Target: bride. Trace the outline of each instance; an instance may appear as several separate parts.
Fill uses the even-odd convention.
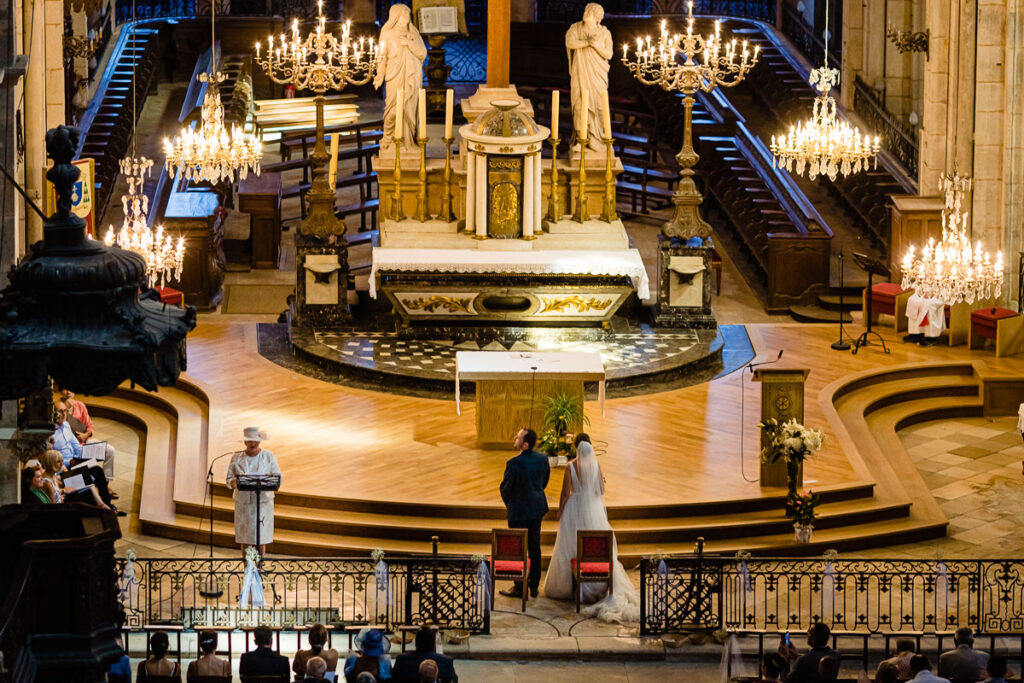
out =
[[[559,510],[559,527],[552,557],[545,580],[544,592],[547,597],[558,599],[573,599],[572,561],[576,556],[577,530],[611,530],[603,500],[604,480],[592,446],[587,440],[578,444],[576,459],[570,462],[565,470]],[[592,603],[582,613],[610,622],[634,623],[639,621],[639,594],[617,558],[617,546],[613,541],[614,568],[612,593],[603,597],[604,585],[583,583],[581,602]]]

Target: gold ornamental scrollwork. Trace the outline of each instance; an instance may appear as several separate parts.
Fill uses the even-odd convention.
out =
[[[587,298],[577,295],[571,295],[563,297],[541,297],[542,306],[537,314],[550,313],[565,313],[567,308],[575,307],[578,313],[584,313],[594,311],[602,311],[608,308],[613,303],[612,299],[602,299],[592,296]]]
[[[440,295],[433,295],[428,297],[421,297],[414,299],[400,300],[403,306],[408,310],[422,310],[429,313],[434,313],[439,309],[443,309],[451,313],[463,312],[467,314],[473,314],[469,307],[473,297],[459,297]]]

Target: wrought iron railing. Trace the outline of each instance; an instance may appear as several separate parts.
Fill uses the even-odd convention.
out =
[[[464,629],[476,633],[488,633],[490,620],[487,581],[478,575],[479,564],[466,557],[432,555],[386,559],[386,573],[368,559],[324,558],[265,559],[260,572],[266,603],[262,608],[240,604],[246,570],[242,560],[208,559],[135,559],[132,563],[133,580],[126,579],[126,559],[117,559],[118,580],[129,626],[137,628],[145,624],[179,624],[189,629],[210,625],[246,626],[268,623],[285,628],[314,623],[337,624],[379,624],[390,628],[398,625],[429,623],[445,628]]]
[[[913,127],[903,122],[895,115],[889,112],[879,94],[860,78],[855,76],[854,110],[863,120],[869,131],[879,136],[882,140],[882,146],[897,159],[912,178],[917,179],[919,159],[919,145],[916,132]]]
[[[797,48],[811,64],[812,68],[823,64],[825,48],[822,35],[816,35],[814,29],[804,19],[795,7],[783,1],[782,8],[782,32]],[[841,70],[841,41],[838,36],[831,36],[828,59],[830,67]]]
[[[802,631],[819,620],[834,629],[868,634],[907,631],[948,631],[967,625],[981,633],[995,635],[1024,633],[1024,560],[957,560],[937,561],[915,560],[803,559],[748,559],[745,563],[732,558],[710,557],[644,559],[641,564],[641,634],[653,634],[702,629]]]

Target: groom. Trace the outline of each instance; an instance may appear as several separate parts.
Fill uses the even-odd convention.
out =
[[[537,440],[536,431],[524,427],[516,435],[514,445],[521,453],[507,461],[504,476],[500,486],[500,492],[507,509],[508,528],[527,528],[529,567],[528,578],[530,597],[537,598],[541,572],[541,552],[540,537],[542,520],[548,509],[545,489],[549,481],[550,471],[547,457],[533,450]],[[524,588],[518,581],[512,589],[500,591],[502,595],[521,598]]]

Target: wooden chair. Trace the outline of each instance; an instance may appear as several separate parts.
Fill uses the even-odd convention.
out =
[[[577,530],[577,550],[576,557],[572,559],[573,590],[577,614],[580,610],[582,587],[584,583],[604,583],[610,595],[613,590],[614,538],[612,530]]]
[[[492,540],[491,555],[489,559],[491,598],[491,606],[493,610],[495,585],[496,579],[511,580],[520,583],[522,590],[522,605],[521,610],[525,612],[528,591],[527,584],[530,566],[527,543],[527,531],[523,529],[492,529]]]
[[[1024,315],[1009,309],[998,307],[985,307],[971,312],[968,344],[970,349],[974,349],[984,344],[987,339],[995,342],[995,356],[999,357],[1021,353],[1024,349]]]
[[[878,316],[883,314],[893,316],[893,329],[897,332],[907,330],[906,304],[914,290],[904,290],[898,283],[884,282],[872,285],[871,298],[872,324],[877,324]],[[869,293],[865,287],[862,297],[862,309],[865,325],[867,321],[868,299]]]

